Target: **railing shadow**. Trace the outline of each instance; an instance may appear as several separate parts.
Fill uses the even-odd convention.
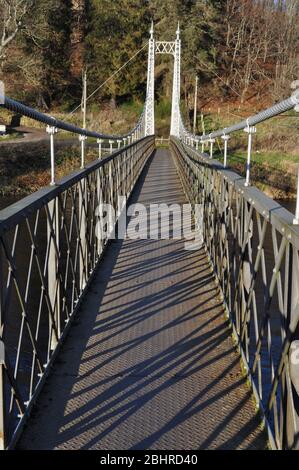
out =
[[[69,335],[31,418],[28,429],[18,448],[71,448],[148,449],[219,448],[234,449],[247,446],[248,438],[256,431],[258,418],[246,416],[245,408],[251,405],[251,395],[245,384],[246,380],[240,372],[239,359],[230,338],[230,332],[204,250],[193,252],[184,251],[182,241],[130,240],[116,240],[111,243],[104,256],[101,268],[76,323]],[[130,202],[139,202],[146,198],[145,178],[151,176],[152,190],[162,177],[163,169],[153,168],[153,157],[150,158],[138,182]],[[170,187],[177,185],[177,176],[174,169],[164,173]],[[250,448],[260,447],[259,432],[250,441]],[[241,389],[239,403],[232,404],[234,393]],[[168,202],[174,195],[163,198]]]

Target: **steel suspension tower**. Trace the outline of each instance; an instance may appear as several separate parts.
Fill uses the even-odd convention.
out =
[[[171,127],[170,134],[176,137],[180,138],[180,80],[181,58],[181,51],[180,28],[178,24],[175,41],[155,41],[154,36],[154,27],[152,22],[150,33],[148,56],[147,91],[145,109],[145,135],[153,135],[155,132],[154,94],[155,90],[154,82],[155,58],[155,54],[171,54],[174,58],[173,88],[172,99]]]
[[[181,51],[180,28],[178,23],[178,28],[176,34],[175,48],[174,55],[174,61],[173,84],[172,104],[171,125],[170,135],[180,138],[180,80],[181,58]]]
[[[153,21],[152,23],[150,33],[149,47],[148,52],[148,61],[147,84],[146,102],[145,117],[145,136],[151,135],[155,135],[155,125],[154,102],[154,95],[155,91],[154,80],[155,58],[155,49],[154,30]]]

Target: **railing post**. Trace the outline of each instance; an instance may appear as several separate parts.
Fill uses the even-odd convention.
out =
[[[196,140],[196,149],[198,152],[199,148],[199,142],[197,138]]]
[[[79,235],[80,239],[81,249],[79,247],[79,269],[80,287],[80,291],[83,291],[86,285],[87,281],[88,260],[87,251],[87,236],[86,231],[87,227],[86,212],[87,203],[87,199],[86,176],[79,183],[79,212],[78,210],[79,218]]]
[[[102,157],[102,146],[103,140],[101,139],[97,139],[98,147],[99,151],[98,158],[100,161]]]
[[[113,160],[110,160],[108,164],[108,177],[109,181],[110,197],[110,204],[113,206],[114,195],[113,178],[112,170]]]
[[[0,342],[0,451],[5,450],[6,446],[5,437],[6,437],[5,418],[5,400],[6,402],[5,393],[5,385],[4,381],[5,367],[5,350],[4,343],[1,339]]]
[[[249,186],[250,184],[250,171],[251,163],[252,143],[252,136],[255,132],[256,134],[256,128],[252,126],[247,125],[247,126],[244,130],[247,134],[248,132],[248,149],[247,156],[246,173],[245,186]]]
[[[212,139],[211,136],[209,140],[210,146],[210,159],[214,158],[213,157],[213,144],[215,143],[215,139]]]
[[[109,140],[110,148],[110,154],[114,153],[113,152],[113,140]]]
[[[205,149],[204,145],[204,142],[205,141],[201,140],[201,151],[203,154]]]
[[[293,224],[295,225],[299,225],[299,168],[298,166],[297,175],[297,188],[296,203],[296,207],[295,216],[293,220]]]
[[[60,289],[58,272],[59,262],[58,254],[59,248],[59,216],[58,211],[59,209],[57,197],[48,203],[49,213],[49,220],[47,222],[47,232],[49,249],[48,262],[48,289],[51,306],[54,316],[54,320],[56,324],[56,329],[58,337],[58,341],[53,333],[53,327],[51,318],[49,316],[49,322],[51,334],[51,350],[55,349],[61,334],[60,315]]]
[[[119,191],[120,191],[121,181],[121,155],[120,153],[117,157],[117,184],[118,196],[120,196]],[[121,140],[117,140],[118,148],[120,151],[122,141]]]
[[[298,325],[293,333],[293,336],[288,357],[290,376],[292,386],[290,390],[287,386],[285,392],[286,393],[285,404],[286,408],[285,413],[285,420],[286,428],[285,443],[288,449],[299,450],[299,367],[297,357],[298,357],[299,339],[299,328]],[[298,290],[299,280],[299,270],[297,248],[289,244],[290,250],[289,260],[290,266],[289,271],[291,278],[288,283],[289,293],[288,323],[287,327],[293,329],[292,325],[297,324],[298,318],[298,314],[299,294]]]
[[[224,142],[224,166],[226,169],[227,165],[227,155],[228,143],[229,137],[230,139],[229,135],[224,134],[222,137],[221,137]]]
[[[88,138],[84,135],[79,135],[79,140],[81,143],[81,169],[84,169],[85,167],[85,142],[87,139]]]
[[[1,338],[3,337],[4,320],[3,301],[3,285],[2,268],[3,264],[1,248],[0,246],[0,450],[5,450],[6,446],[5,437],[6,432],[5,421],[5,405],[6,401],[5,394],[5,347],[4,343]]]
[[[47,126],[46,130],[47,132],[50,136],[50,151],[51,171],[51,178],[50,185],[53,186],[55,185],[55,156],[54,137],[55,133],[57,133],[57,129],[53,126]]]

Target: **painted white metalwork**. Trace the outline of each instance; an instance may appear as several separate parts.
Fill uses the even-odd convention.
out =
[[[55,181],[55,154],[54,137],[55,135],[58,131],[58,129],[53,126],[49,126],[49,124],[46,129],[46,131],[49,135],[50,137],[50,151],[51,171],[51,178],[50,185],[53,186],[56,184]]]
[[[213,148],[215,141],[216,140],[210,137],[209,141],[210,145],[210,159],[214,158],[213,157]]]
[[[226,168],[227,162],[227,140],[230,135],[241,130],[243,130],[248,133],[248,144],[247,153],[245,186],[250,186],[250,172],[252,148],[252,136],[256,131],[256,125],[276,116],[280,115],[285,112],[293,109],[299,113],[299,89],[297,89],[298,81],[296,81],[291,86],[295,90],[290,97],[250,117],[227,128],[219,129],[208,134],[196,135],[189,131],[184,125],[181,114],[179,114],[179,119],[180,133],[179,138],[183,143],[187,143],[191,139],[199,139],[202,145],[202,153],[204,153],[206,143],[212,146],[211,139],[223,138],[224,143],[224,165]],[[298,170],[297,193],[297,197],[296,212],[293,221],[293,225],[299,225],[299,172]],[[210,156],[212,156],[212,150],[210,147]]]
[[[173,85],[172,104],[171,124],[171,128],[170,135],[180,138],[180,120],[181,122],[180,115],[180,79],[181,57],[181,51],[180,28],[178,24],[178,28],[176,34],[174,61]]]
[[[85,143],[87,139],[87,136],[85,135],[79,135],[79,141],[81,144],[81,169],[85,168]]]
[[[245,186],[249,186],[250,184],[250,171],[251,163],[252,143],[252,136],[255,132],[256,134],[256,127],[247,125],[249,126],[243,130],[247,133],[248,133],[248,149],[247,154],[246,173]]]
[[[225,134],[221,137],[224,142],[224,164],[223,162],[225,169],[227,166],[227,157],[228,145],[228,141],[230,138],[230,136],[229,136]]]
[[[157,41],[155,50],[156,54],[170,54],[174,56],[175,56],[175,50],[176,42],[164,41]]]
[[[181,121],[180,114],[180,79],[181,57],[181,50],[180,29],[179,24],[176,34],[176,41],[155,41],[154,36],[154,28],[152,23],[150,34],[148,58],[147,85],[147,89],[145,109],[145,136],[152,135],[155,133],[154,95],[154,80],[155,58],[155,54],[169,54],[174,56],[173,90],[172,99],[171,127],[170,134],[176,137],[180,137],[180,125]]]
[[[293,224],[295,225],[299,225],[299,169],[298,167],[297,174],[297,194],[296,205],[295,216],[293,220]]]
[[[102,157],[102,143],[104,142],[103,139],[97,139],[98,147],[99,157],[97,158],[101,159]]]
[[[155,133],[155,123],[154,104],[155,82],[154,84],[155,56],[155,49],[154,30],[153,23],[152,23],[150,32],[150,36],[148,54],[148,61],[147,84],[147,88],[145,108],[145,136],[154,135]]]

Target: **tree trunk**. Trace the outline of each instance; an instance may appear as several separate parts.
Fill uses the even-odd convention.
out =
[[[84,65],[84,42],[86,27],[86,6],[87,0],[72,0],[71,3],[71,18],[72,16],[70,41],[71,45],[71,73],[73,77],[78,78],[81,76]]]

